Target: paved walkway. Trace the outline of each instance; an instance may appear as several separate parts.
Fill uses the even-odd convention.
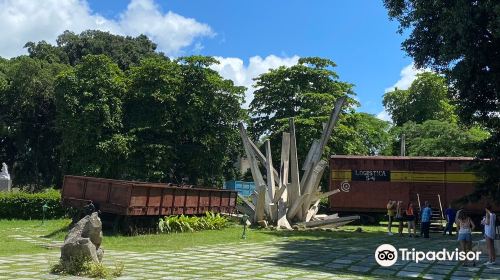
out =
[[[195,247],[178,251],[159,251],[144,253],[105,250],[104,261],[110,265],[118,261],[123,263],[125,267],[123,274],[119,279],[269,279],[381,279],[406,277],[432,279],[500,279],[500,265],[492,267],[481,266],[475,267],[464,267],[455,262],[426,262],[418,263],[398,261],[393,267],[381,268],[374,260],[375,248],[384,243],[390,243],[398,247],[407,247],[419,250],[438,250],[443,248],[454,249],[457,241],[446,238],[429,240],[394,237],[379,237],[375,239],[330,239],[299,241],[287,241],[260,243],[256,244],[250,243],[236,245],[232,244]],[[0,279],[58,279],[62,277],[48,274],[49,263],[56,263],[59,256],[58,250],[50,250],[43,254],[6,256],[0,257]],[[63,277],[67,279],[80,279],[76,277]]]

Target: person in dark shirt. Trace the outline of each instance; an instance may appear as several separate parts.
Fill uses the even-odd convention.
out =
[[[449,235],[452,235],[453,225],[455,223],[456,213],[455,209],[453,208],[451,204],[450,203],[447,209],[446,209],[444,214],[446,221],[446,226],[444,230],[443,235],[445,235],[448,231]]]

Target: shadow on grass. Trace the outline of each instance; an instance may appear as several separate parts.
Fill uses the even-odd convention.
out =
[[[69,224],[57,229],[56,229],[51,232],[47,234],[42,236],[44,238],[52,238],[57,237],[64,234],[65,235],[67,234],[70,228],[70,224]]]

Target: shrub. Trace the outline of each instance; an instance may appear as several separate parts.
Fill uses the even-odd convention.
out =
[[[42,206],[46,203],[48,207],[45,214],[45,219],[54,219],[64,217],[66,213],[66,211],[61,204],[61,196],[59,190],[49,189],[45,191],[38,193],[14,192],[5,192],[0,193],[0,219],[43,219],[43,211]]]
[[[178,216],[168,216],[160,219],[158,225],[159,231],[163,233],[184,232],[191,232],[205,230],[218,230],[228,226],[228,218],[223,217],[219,214],[215,214],[211,212],[206,212],[205,215],[200,217],[196,216],[186,216],[182,215]]]
[[[63,275],[84,276],[92,278],[99,278],[108,279],[113,277],[117,277],[121,276],[124,267],[122,263],[115,263],[115,267],[111,269],[107,267],[102,263],[97,263],[92,261],[88,258],[81,257],[79,258],[74,258],[69,261],[64,262],[61,260],[55,264],[50,267],[50,272],[53,274]]]

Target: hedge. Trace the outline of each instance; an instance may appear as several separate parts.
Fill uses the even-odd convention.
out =
[[[43,205],[47,204],[48,207],[45,214],[45,219],[54,219],[64,217],[66,213],[66,209],[61,206],[61,196],[59,190],[49,189],[45,191],[38,193],[14,192],[0,192],[0,219],[43,219]]]

